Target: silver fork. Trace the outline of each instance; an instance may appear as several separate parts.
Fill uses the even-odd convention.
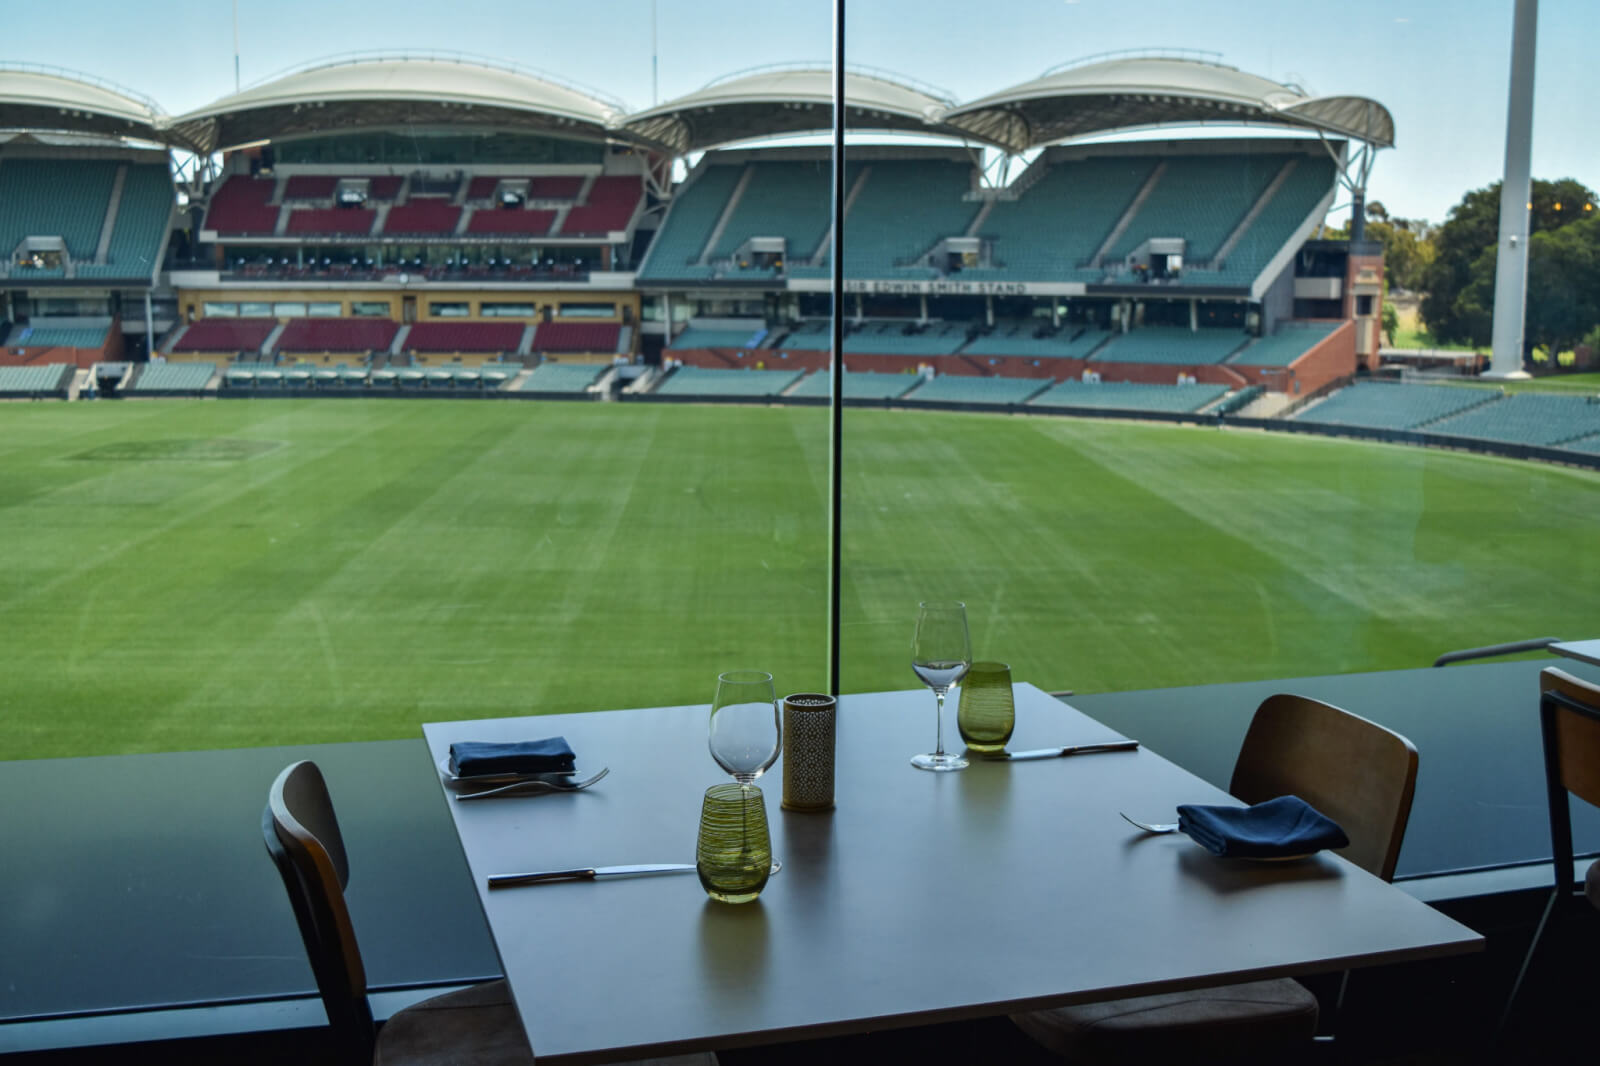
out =
[[[555,782],[539,779],[515,782],[498,787],[481,791],[456,793],[455,798],[458,802],[516,794],[540,794],[552,792],[572,792],[584,790],[609,774],[609,767],[602,769],[590,777],[581,781],[565,782]]]
[[[1156,834],[1163,834],[1175,832],[1179,829],[1178,823],[1146,823],[1138,821],[1119,811],[1119,815],[1126,821],[1147,833]]]

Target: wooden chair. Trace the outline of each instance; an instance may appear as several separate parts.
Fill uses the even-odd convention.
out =
[[[1351,841],[1343,856],[1384,880],[1391,880],[1412,804],[1418,761],[1416,749],[1405,737],[1363,718],[1311,698],[1279,694],[1266,699],[1257,709],[1237,758],[1229,792],[1250,805],[1284,795],[1295,794],[1341,825]],[[1296,981],[1285,978],[1175,994],[1147,996],[1013,1015],[1013,1021],[1041,1045],[1071,1060],[1084,1062],[1207,1061],[1237,1062],[1273,1058],[1304,1044],[1307,1051],[1318,1027],[1318,1000]]]
[[[266,846],[284,881],[329,1020],[334,1042],[343,1061],[391,1066],[507,1066],[535,1061],[505,981],[495,981],[435,997],[397,1012],[380,1029],[375,1026],[368,999],[364,968],[343,894],[349,880],[348,859],[325,780],[315,763],[303,760],[286,768],[271,785],[261,827]],[[678,1066],[716,1066],[715,1055],[704,1054],[649,1061]]]
[[[1600,687],[1551,666],[1541,671],[1540,721],[1545,764],[1548,813],[1551,831],[1554,886],[1508,999],[1500,1021],[1503,1030],[1548,924],[1575,898],[1586,898],[1596,909],[1600,909],[1600,859],[1590,865],[1581,890],[1576,883],[1569,794],[1600,807]]]

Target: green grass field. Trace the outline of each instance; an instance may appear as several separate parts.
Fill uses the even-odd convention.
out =
[[[7,564],[0,576],[5,758],[411,737],[424,720],[709,701],[719,668],[770,668],[782,692],[824,685],[826,417],[824,410],[446,401],[285,401],[0,404],[0,530]],[[1307,437],[1096,421],[851,410],[846,419],[844,690],[914,687],[906,655],[917,600],[955,595],[968,601],[976,652],[1045,687],[1095,691],[1421,666],[1446,649],[1539,635],[1593,636],[1600,477],[1578,471],[1465,455]]]

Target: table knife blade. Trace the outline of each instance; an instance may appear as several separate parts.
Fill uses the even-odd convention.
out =
[[[988,759],[1006,761],[1021,761],[1106,752],[1137,750],[1139,742],[1134,739],[1108,742],[1076,745],[1012,752],[998,752],[984,757]]]
[[[594,880],[608,878],[689,872],[696,869],[696,864],[643,864],[630,865],[489,875],[487,882],[491,889],[538,883],[575,880]]]

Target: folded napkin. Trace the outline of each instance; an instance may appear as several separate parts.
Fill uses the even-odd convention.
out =
[[[1328,848],[1340,848],[1349,845],[1349,840],[1340,826],[1299,798],[1291,795],[1277,798],[1249,807],[1179,805],[1179,829],[1208,850],[1219,856],[1242,858],[1278,858],[1302,855]]]
[[[563,736],[536,740],[505,743],[483,742],[457,742],[450,746],[449,769],[458,777],[466,777],[501,774],[564,773],[574,771],[575,757]]]

